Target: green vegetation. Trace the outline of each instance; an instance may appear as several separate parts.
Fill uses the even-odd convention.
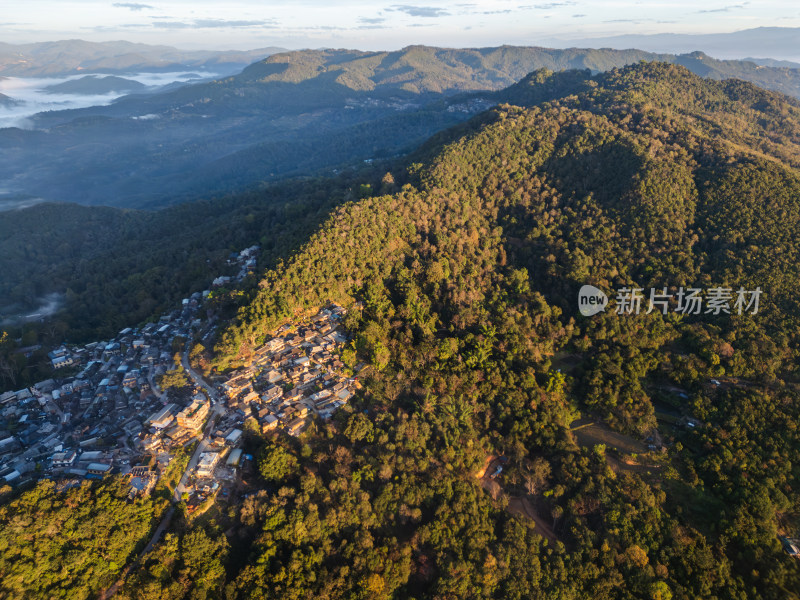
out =
[[[228,544],[222,531],[214,530],[211,537],[199,526],[180,535],[169,533],[162,542],[144,556],[140,567],[116,596],[121,599],[148,598],[188,598],[199,599],[220,597],[218,591],[225,582],[225,573],[224,562],[228,556]]]
[[[197,442],[193,442],[190,446],[174,453],[171,461],[158,481],[156,488],[156,492],[163,497],[167,499],[171,497],[180,480],[188,464]]]
[[[158,384],[161,389],[166,391],[170,389],[177,389],[185,387],[189,384],[189,380],[184,369],[180,365],[174,369],[167,371],[158,378]]]
[[[7,598],[57,598],[80,599],[94,598],[100,590],[111,585],[129,560],[143,547],[157,518],[166,505],[165,501],[146,500],[126,501],[127,487],[122,480],[112,479],[99,483],[79,483],[60,492],[52,481],[43,480],[33,489],[0,507],[0,596]]]

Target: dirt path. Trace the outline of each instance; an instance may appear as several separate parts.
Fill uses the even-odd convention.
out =
[[[605,459],[609,466],[614,472],[618,473],[622,471],[636,472],[642,475],[650,475],[661,470],[662,466],[655,464],[651,465],[634,463],[623,462],[610,454],[606,454]]]
[[[482,468],[475,474],[476,478],[481,479],[484,477],[490,465],[493,461],[497,459],[497,455],[489,455],[486,459]]]
[[[533,521],[535,525],[534,531],[541,535],[553,543],[558,541],[557,537],[549,524],[542,518],[538,514],[527,498],[523,497],[513,497],[509,496],[508,510],[512,513],[526,518]]]
[[[506,495],[498,481],[485,475],[490,472],[494,472],[500,458],[496,455],[489,455],[486,459],[483,466],[475,475],[479,480],[481,485],[491,496],[495,500],[499,500],[505,495],[508,500],[508,511],[513,514],[533,521],[535,525],[534,531],[541,535],[553,544],[559,540],[549,524],[543,519],[538,514],[528,499],[524,497]]]

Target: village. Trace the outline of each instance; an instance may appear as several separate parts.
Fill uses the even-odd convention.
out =
[[[140,328],[126,328],[111,340],[57,349],[49,354],[54,368],[75,374],[42,381],[29,388],[0,394],[0,485],[20,486],[45,478],[67,483],[119,474],[127,477],[130,499],[149,494],[160,481],[191,509],[216,496],[230,497],[253,457],[242,450],[243,433],[247,428],[268,435],[301,435],[315,420],[326,421],[350,399],[358,387],[356,378],[346,375],[336,352],[347,340],[340,324],[346,309],[332,303],[310,318],[286,324],[252,354],[250,361],[238,370],[208,382],[189,365],[188,357],[193,337],[207,337],[213,325],[203,318],[203,302],[212,292],[203,291],[183,300],[181,307]],[[159,376],[176,368],[179,356],[190,384],[177,392],[158,389]],[[235,280],[245,277],[255,263],[253,248],[237,256],[242,268]],[[230,278],[216,278],[214,285],[229,284]]]

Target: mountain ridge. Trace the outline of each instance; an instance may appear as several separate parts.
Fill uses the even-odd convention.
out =
[[[0,42],[0,75],[23,77],[50,77],[70,75],[78,73],[104,73],[119,74],[141,72],[162,72],[192,70],[200,68],[217,69],[227,72],[233,72],[262,57],[284,49],[272,47],[243,51],[232,50],[220,51],[187,51],[163,45],[151,45],[126,41],[92,42],[77,39],[23,44],[11,44]]]
[[[413,46],[398,52],[367,52],[347,50],[303,51],[277,54],[247,67],[242,73],[205,84],[188,85],[156,95],[124,97],[108,106],[38,114],[28,121],[37,131],[0,131],[5,169],[0,175],[10,182],[13,193],[82,203],[150,207],[196,198],[207,192],[222,193],[286,177],[329,172],[367,160],[389,159],[409,151],[436,132],[463,120],[497,100],[491,95],[537,68],[589,68],[596,72],[658,56],[638,51],[560,50],[510,46],[481,49],[447,49]],[[711,77],[751,77],[785,92],[800,93],[800,71],[732,61],[717,61],[699,53],[680,57],[666,57]],[[72,165],[61,160],[66,147],[85,175],[76,187]],[[347,152],[330,152],[334,146]]]
[[[551,39],[544,41],[556,47],[579,44],[597,47],[624,48],[635,47],[654,52],[679,53],[688,53],[699,50],[718,57],[737,60],[758,55],[766,60],[785,60],[797,63],[800,59],[800,55],[797,50],[800,37],[800,27],[758,27],[727,33],[695,34],[685,34],[665,33],[637,35],[633,34],[605,37],[595,37],[569,40]]]

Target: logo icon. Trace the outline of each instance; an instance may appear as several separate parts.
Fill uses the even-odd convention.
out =
[[[608,304],[608,297],[602,290],[590,285],[583,285],[580,289],[578,294],[579,312],[584,316],[592,316],[600,312],[604,311]]]

